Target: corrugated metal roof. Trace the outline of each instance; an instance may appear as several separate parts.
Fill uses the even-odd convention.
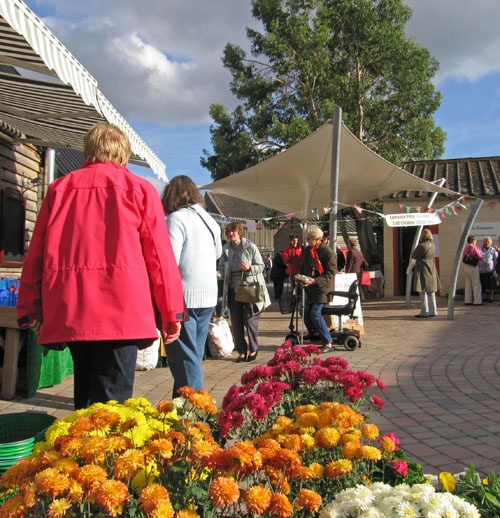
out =
[[[83,150],[83,136],[94,123],[106,121],[117,125],[126,133],[131,143],[133,155],[131,162],[149,166],[159,178],[166,180],[165,166],[159,158],[145,143],[99,90],[96,81],[90,74],[21,0],[0,0],[0,64],[15,66],[21,75],[8,73],[4,67],[0,72],[0,120],[27,136],[26,141],[38,145],[54,147],[66,147],[79,150]],[[43,74],[43,78],[28,77],[26,70]]]
[[[494,157],[464,158],[409,162],[403,165],[403,169],[420,178],[432,182],[444,178],[446,182],[444,187],[463,194],[481,198],[494,197],[500,197],[500,156]],[[399,198],[427,198],[431,193],[419,191],[407,191],[399,194]]]

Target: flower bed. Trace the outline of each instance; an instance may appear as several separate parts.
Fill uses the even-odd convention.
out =
[[[182,388],[182,398],[173,402],[162,401],[154,408],[145,398],[131,399],[121,405],[115,402],[94,405],[57,421],[47,430],[45,442],[36,444],[33,456],[14,465],[0,479],[1,496],[0,517],[128,517],[132,518],[256,517],[296,517],[365,516],[361,507],[350,515],[337,507],[346,503],[344,495],[362,494],[372,510],[381,491],[394,495],[394,503],[413,512],[393,516],[480,516],[475,507],[458,498],[448,499],[457,514],[425,514],[432,504],[417,506],[417,500],[444,501],[444,493],[438,493],[425,479],[420,464],[409,462],[394,433],[382,433],[370,420],[370,413],[382,409],[383,401],[377,393],[386,389],[381,381],[364,372],[350,370],[346,361],[340,358],[320,356],[316,346],[301,347],[285,342],[267,366],[257,366],[243,375],[241,385],[232,387],[224,399],[220,413],[208,392]],[[391,516],[380,511],[366,516]],[[351,504],[362,505],[361,497]]]

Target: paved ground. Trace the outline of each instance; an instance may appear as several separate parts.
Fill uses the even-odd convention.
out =
[[[403,298],[383,298],[379,300],[370,299],[363,303],[364,331],[361,348],[352,352],[340,348],[336,354],[347,359],[352,369],[360,369],[381,378],[388,387],[384,396],[385,405],[381,415],[373,418],[384,433],[392,431],[400,438],[402,448],[407,452],[410,459],[422,463],[425,472],[435,474],[443,470],[459,472],[472,461],[481,473],[500,472],[500,367],[499,354],[500,308],[497,302],[480,307],[465,307],[461,301],[456,303],[454,321],[446,318],[446,299],[438,300],[441,315],[431,319],[416,319],[418,304],[416,297],[408,309]],[[68,377],[60,385],[40,390],[31,398],[0,402],[0,413],[28,411],[43,411],[62,417],[72,411],[72,377]],[[237,383],[248,366],[229,359],[208,359],[204,362],[205,386],[219,403],[231,384]],[[288,332],[289,315],[281,315],[274,302],[261,318],[261,346],[258,363],[267,363]],[[172,379],[168,368],[158,368],[151,371],[137,373],[134,396],[144,396],[154,403],[171,395]]]

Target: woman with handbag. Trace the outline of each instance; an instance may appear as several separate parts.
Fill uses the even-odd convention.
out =
[[[467,245],[464,249],[462,257],[465,279],[465,292],[464,299],[465,305],[471,305],[480,306],[484,305],[482,301],[482,291],[478,266],[478,262],[482,259],[483,255],[480,249],[476,244],[476,236],[472,235],[467,237]]]
[[[435,262],[435,247],[432,234],[430,230],[426,228],[422,230],[418,246],[412,252],[410,264],[408,268],[407,274],[414,270],[413,278],[415,290],[419,292],[421,303],[420,313],[414,316],[418,318],[425,318],[437,316],[436,298],[435,293],[440,289],[440,283]]]
[[[224,245],[222,256],[219,262],[219,275],[224,279],[223,298],[223,309],[228,308],[231,322],[232,331],[236,349],[238,353],[237,363],[256,361],[258,352],[258,333],[260,313],[271,304],[263,273],[265,268],[260,252],[256,245],[244,237],[243,226],[238,222],[232,222],[225,229],[228,242]],[[248,338],[248,343],[245,337],[245,330]]]
[[[357,237],[349,237],[347,244],[348,250],[347,259],[345,267],[345,273],[356,273],[359,283],[360,296],[362,301],[365,300],[363,279],[362,278],[364,271],[368,270],[369,266],[361,251]]]

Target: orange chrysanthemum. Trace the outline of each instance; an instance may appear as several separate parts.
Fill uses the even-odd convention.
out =
[[[236,473],[241,474],[245,473],[246,474],[252,473],[262,466],[262,456],[261,454],[250,441],[244,441],[235,444],[235,445],[227,450],[228,454],[233,458],[233,469]]]
[[[217,412],[217,408],[212,398],[209,393],[205,389],[201,389],[188,397],[189,402],[196,408],[206,413],[210,414],[214,414]]]
[[[138,424],[137,420],[135,418],[131,418],[121,423],[120,428],[120,433],[124,433],[136,427]]]
[[[361,433],[363,437],[369,440],[375,440],[379,435],[379,429],[375,424],[367,423],[368,424],[364,424],[361,430]]]
[[[122,514],[124,506],[130,501],[130,495],[127,486],[120,481],[114,480],[106,480],[99,486],[95,486],[91,492],[91,496],[99,506],[105,510],[112,518]]]
[[[170,503],[170,497],[167,489],[163,486],[159,484],[150,484],[143,489],[139,498],[139,503],[141,507],[146,513],[151,514],[158,508],[158,504],[162,502],[166,502]]]
[[[116,458],[114,466],[114,475],[118,480],[127,481],[135,476],[138,470],[145,467],[145,457],[142,451],[135,449],[129,449]]]
[[[278,432],[278,433],[285,432],[289,430],[293,423],[293,422],[289,417],[283,416],[279,416],[275,421],[274,425],[272,427],[273,431]]]
[[[54,443],[54,448],[61,453],[62,456],[68,457],[72,456],[79,451],[81,447],[83,442],[83,437],[77,436],[64,435],[57,438]]]
[[[315,478],[320,478],[324,475],[323,474],[324,469],[322,465],[318,463],[312,463],[309,465],[309,469],[310,469],[314,472],[315,476]]]
[[[74,477],[76,481],[80,483],[84,491],[88,491],[94,486],[100,486],[107,478],[107,473],[105,469],[97,465],[89,464],[83,466],[74,472]]]
[[[308,428],[312,427],[317,428],[319,425],[319,417],[317,413],[313,412],[305,412],[298,415],[297,422],[301,428]]]
[[[311,404],[307,404],[309,405],[300,405],[294,408],[294,414],[297,419],[302,415],[306,413],[311,413],[315,411],[317,407]]]
[[[1,516],[11,518],[20,518],[26,515],[29,509],[24,502],[22,494],[17,494],[3,502],[1,506]]]
[[[322,503],[322,499],[320,495],[314,491],[307,489],[301,489],[298,494],[296,504],[298,510],[302,510],[304,509],[312,513],[318,512],[320,507]]]
[[[47,468],[35,476],[34,483],[37,491],[52,498],[67,492],[70,486],[70,479],[67,475],[59,473],[55,468]]]
[[[240,496],[240,491],[238,485],[234,479],[229,477],[217,477],[211,483],[208,494],[212,501],[216,507],[224,507],[229,506],[237,502]]]
[[[174,447],[171,441],[164,438],[159,439],[155,439],[149,442],[149,444],[143,450],[147,457],[159,457],[163,459],[171,459]]]
[[[76,480],[72,480],[70,484],[70,487],[68,492],[66,496],[70,502],[74,503],[78,503],[82,501],[83,499],[84,492],[82,487]]]
[[[163,401],[158,402],[157,407],[158,412],[160,413],[164,413],[166,414],[171,412],[174,410],[174,406],[172,402],[170,401],[163,400]]]
[[[289,434],[284,438],[283,443],[283,447],[296,452],[300,451],[302,448],[302,444],[301,437],[297,434]]]
[[[318,430],[315,435],[315,440],[318,446],[325,448],[328,448],[337,445],[340,439],[340,434],[338,430],[332,427],[325,427]]]
[[[91,431],[95,429],[95,425],[91,418],[87,416],[83,416],[76,419],[70,426],[68,430],[68,435],[77,436],[82,436]]]
[[[353,466],[351,461],[347,459],[341,459],[339,460],[333,461],[327,464],[324,469],[324,475],[328,478],[336,478],[340,476],[344,475],[352,471]]]
[[[270,515],[275,516],[278,518],[287,518],[291,516],[293,512],[293,507],[285,494],[281,493],[274,493],[271,498],[269,510]]]
[[[382,456],[382,455],[381,451],[377,448],[372,446],[367,445],[363,445],[361,448],[361,454],[362,458],[369,460],[380,460]]]
[[[66,516],[66,512],[71,508],[72,503],[65,498],[56,499],[51,502],[48,506],[48,518],[62,518]]]
[[[217,449],[212,442],[205,440],[201,439],[194,442],[191,446],[190,455],[189,453],[190,458],[196,461],[203,460],[204,462],[208,462],[213,454],[217,451]]]
[[[243,494],[243,499],[249,512],[253,514],[261,515],[265,513],[268,509],[270,505],[272,495],[271,490],[260,485],[249,487],[249,489]]]
[[[361,445],[359,442],[355,441],[348,441],[342,445],[342,454],[345,458],[349,459],[353,459],[358,458],[361,456]]]
[[[99,436],[90,436],[92,437],[85,438],[79,452],[79,454],[83,461],[88,464],[93,463],[100,464],[104,463],[106,454],[108,447],[106,438]]]
[[[396,445],[394,441],[388,436],[383,436],[380,440],[380,444],[381,448],[384,453],[391,453],[395,451],[396,449]]]
[[[113,428],[117,426],[120,422],[120,415],[117,413],[104,408],[100,408],[92,413],[90,417],[94,423],[95,429],[108,428]]]
[[[195,393],[195,389],[192,388],[188,386],[183,386],[185,387],[180,387],[177,391],[180,396],[183,397],[187,399],[189,399],[189,395],[190,396]]]

